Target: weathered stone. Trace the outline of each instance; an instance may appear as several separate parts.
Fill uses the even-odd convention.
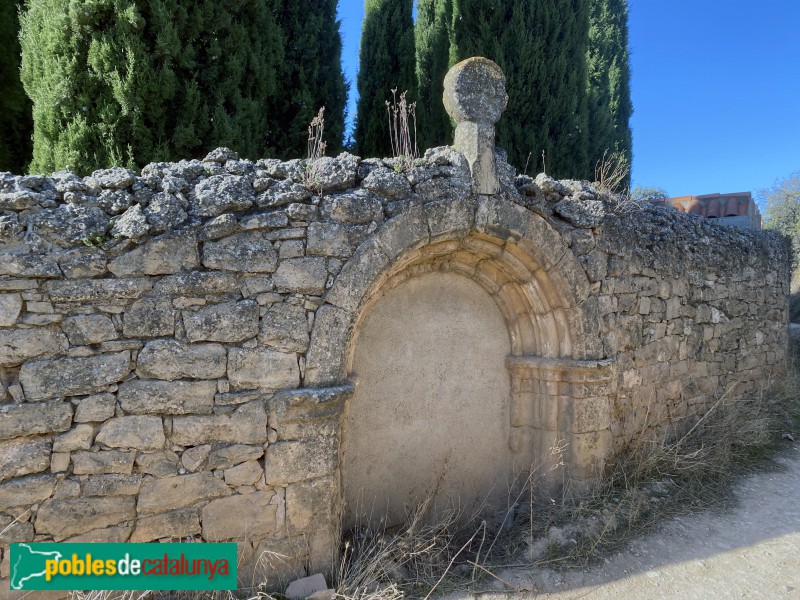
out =
[[[287,226],[289,221],[287,214],[283,211],[271,211],[250,215],[241,219],[240,226],[246,230],[268,230],[281,228]]]
[[[206,241],[215,240],[236,233],[239,229],[238,220],[234,214],[226,213],[212,219],[205,224],[201,229],[198,238],[201,241]]]
[[[299,386],[299,369],[295,355],[258,348],[250,349],[230,348],[228,355],[228,377],[233,390],[261,389],[268,390]]]
[[[130,475],[108,474],[106,475],[97,475],[88,479],[84,485],[83,492],[83,496],[110,496],[135,495],[138,493],[142,479],[142,475],[138,474]]]
[[[454,147],[464,155],[468,162],[473,176],[473,183],[477,194],[494,194],[501,191],[495,159],[495,134],[494,125],[505,110],[508,100],[505,77],[500,67],[490,60],[482,57],[472,57],[453,66],[445,77],[443,101],[447,112],[456,123]]]
[[[80,345],[95,344],[110,340],[117,339],[118,334],[111,320],[107,317],[102,315],[95,314],[93,315],[79,315],[65,318],[61,323],[61,327],[72,345]]]
[[[66,453],[78,450],[87,450],[91,447],[94,437],[94,429],[91,425],[81,424],[60,435],[56,436],[53,442],[53,452],[62,453]]]
[[[255,337],[258,333],[259,308],[257,303],[252,300],[246,300],[239,302],[232,302],[212,305],[196,311],[183,311],[183,319],[187,337],[190,342],[205,341],[230,342],[239,342]]]
[[[115,415],[116,399],[114,395],[107,393],[85,397],[80,400],[75,413],[74,421],[78,423],[95,422],[105,421]]]
[[[213,542],[238,539],[244,537],[256,539],[275,533],[277,529],[277,506],[271,503],[274,492],[256,492],[244,495],[236,495],[209,502],[202,510],[203,539]]]
[[[307,186],[315,192],[327,193],[346,190],[354,186],[357,174],[359,158],[345,152],[335,158],[323,157],[317,159],[311,163],[307,178]]]
[[[17,506],[37,504],[47,499],[53,494],[57,481],[57,476],[46,474],[44,475],[34,475],[13,479],[4,483],[0,484],[0,511]],[[0,524],[0,530],[4,529]]]
[[[139,454],[136,459],[136,466],[141,473],[153,475],[157,477],[164,477],[176,475],[178,467],[178,457],[176,453],[168,450],[157,452]]]
[[[76,278],[93,277],[105,274],[107,271],[106,265],[107,265],[106,255],[101,249],[93,247],[85,247],[70,250],[62,254],[58,258],[58,264],[65,276],[72,279]]]
[[[124,521],[134,519],[136,515],[135,498],[124,496],[114,496],[99,498],[82,498],[46,501],[38,511],[34,525],[37,535],[51,535],[57,539],[87,532],[96,529],[116,525]]]
[[[383,205],[375,196],[363,191],[325,197],[321,205],[322,215],[327,219],[346,224],[357,224],[383,221]]]
[[[0,294],[0,327],[5,327],[12,326],[16,321],[22,309],[22,299],[20,293],[15,293],[13,294]]]
[[[70,537],[63,541],[72,543],[124,543],[128,541],[133,527],[132,523],[126,525],[122,525],[93,530],[79,535]]]
[[[175,325],[175,312],[169,298],[144,298],[134,303],[125,313],[123,332],[126,337],[155,337],[173,335]]]
[[[255,401],[238,407],[233,413],[204,416],[182,416],[173,418],[173,427],[171,439],[173,443],[185,446],[193,446],[217,442],[223,443],[262,444],[266,441],[266,435],[267,416],[262,402]]]
[[[280,243],[279,252],[279,259],[282,260],[301,257],[305,255],[305,251],[304,242],[301,240],[286,240]]]
[[[287,206],[286,211],[288,218],[292,221],[302,221],[306,222],[319,219],[319,210],[317,206],[303,203],[294,203]]]
[[[332,523],[337,503],[337,493],[336,480],[333,476],[304,482],[291,484],[286,489],[287,523],[290,534],[317,530]]]
[[[34,329],[7,329],[0,330],[0,366],[15,366],[35,357],[63,354],[68,346],[67,340],[63,334],[55,329],[45,328],[38,328]]]
[[[72,407],[69,403],[56,401],[52,402],[43,402],[16,404],[0,404],[0,439],[8,439],[16,437],[65,431],[69,429],[72,421]]]
[[[0,482],[11,478],[45,471],[50,465],[51,442],[45,438],[23,438],[0,442]]]
[[[72,280],[65,280],[49,281],[44,285],[52,301],[61,302],[106,303],[112,303],[139,298],[152,287],[152,282],[148,279],[76,279]]]
[[[288,292],[321,295],[325,290],[325,286],[328,276],[325,258],[307,257],[291,259],[281,262],[272,279],[277,290]]]
[[[315,441],[285,441],[270,445],[266,454],[265,465],[266,483],[271,486],[281,485],[328,476],[334,472],[338,461],[336,440],[332,438],[323,438]]]
[[[405,196],[411,194],[411,186],[407,178],[401,174],[387,168],[377,168],[370,173],[362,183],[362,187],[369,191],[389,197]]]
[[[164,191],[153,195],[144,210],[144,213],[148,223],[153,231],[160,232],[166,231],[178,226],[186,220],[188,216],[186,210],[188,207],[188,203],[181,193],[175,194]]]
[[[190,214],[199,216],[214,217],[226,212],[234,212],[246,210],[252,206],[254,201],[254,193],[251,182],[246,178],[241,176],[221,176],[217,175],[204,180],[197,184],[194,189],[194,196],[190,202],[191,206]]]
[[[301,306],[281,303],[270,307],[262,317],[259,343],[288,353],[293,352],[303,353],[307,350],[309,341],[308,322],[305,309]]]
[[[148,234],[150,230],[150,226],[140,204],[135,204],[130,207],[115,221],[111,231],[111,236],[136,240]]]
[[[118,473],[128,475],[132,474],[136,451],[105,450],[96,452],[82,451],[72,453],[73,469],[74,475],[87,474],[91,475],[109,473]]]
[[[130,539],[131,543],[138,543],[149,542],[160,539],[168,539],[183,540],[200,534],[201,532],[198,510],[191,508],[172,511],[167,513],[141,517],[137,519],[135,529]]]
[[[242,486],[251,485],[262,479],[264,472],[263,467],[257,462],[253,461],[249,461],[225,470],[224,475],[225,482],[229,485],[234,486]]]
[[[310,191],[303,186],[290,180],[285,180],[277,183],[256,197],[256,202],[259,208],[274,208],[297,202],[303,202],[309,199],[312,195]]]
[[[203,466],[211,450],[211,446],[207,444],[185,449],[181,456],[181,463],[186,470],[190,472],[194,472],[200,470]]]
[[[142,450],[153,450],[163,448],[166,440],[164,435],[162,419],[156,416],[124,416],[111,419],[102,426],[96,438],[97,443],[114,448],[132,448]]]
[[[173,274],[185,269],[193,268],[199,264],[199,260],[196,241],[193,234],[163,236],[152,240],[141,246],[123,254],[108,263],[108,270],[118,277],[127,277],[141,275],[154,275]]]
[[[224,164],[229,161],[237,161],[239,157],[238,153],[226,147],[218,147],[207,154],[203,161],[204,162],[216,162],[222,164]]]
[[[203,249],[203,266],[212,269],[258,273],[271,273],[277,268],[277,255],[271,243],[259,233],[241,233],[213,242],[207,242]]]
[[[600,200],[586,199],[577,200],[573,198],[566,198],[558,202],[554,207],[554,211],[564,219],[577,227],[586,228],[593,228],[599,226],[605,217],[606,213],[604,204]]]
[[[96,170],[91,174],[91,179],[99,186],[103,188],[116,189],[123,189],[131,186],[134,182],[136,176],[134,172],[129,169],[121,167],[113,167],[108,169]]]
[[[242,283],[242,278],[238,273],[220,272],[201,272],[196,271],[162,278],[155,288],[161,293],[184,296],[227,293],[240,290]]]
[[[157,479],[144,482],[141,487],[137,509],[140,514],[157,513],[162,513],[177,509],[187,508],[199,502],[230,495],[230,490],[225,483],[208,472]]]
[[[286,589],[285,596],[291,600],[305,600],[311,596],[327,590],[327,585],[324,576],[320,573],[292,581]]]
[[[10,192],[0,192],[0,210],[9,210],[20,211],[33,208],[40,202],[45,200],[44,195],[28,190],[22,190]]]
[[[351,239],[350,230],[347,226],[335,223],[324,223],[314,222],[309,224],[307,235],[307,253],[311,255],[348,257],[353,253],[354,245]]]
[[[109,218],[100,208],[70,204],[64,204],[52,209],[44,209],[33,213],[29,218],[29,222],[40,236],[63,247],[79,244],[92,239],[104,238],[108,230]]]
[[[200,379],[217,379],[225,376],[226,368],[226,354],[225,347],[219,344],[212,343],[204,344],[188,344],[174,340],[157,340],[148,342],[139,354],[137,362],[137,374],[143,378],[154,378],[170,381],[183,378]]]
[[[110,384],[119,382],[126,377],[130,370],[130,352],[124,351],[116,354],[77,358],[66,358],[26,362],[20,372],[20,382],[28,400],[37,400],[51,397],[87,394],[102,391]]]
[[[260,458],[264,455],[264,450],[262,446],[251,446],[239,444],[220,448],[212,451],[208,458],[207,469],[221,469],[226,470],[247,461],[254,461]]]
[[[143,415],[150,414],[173,414],[173,415],[210,413],[212,409],[214,396],[216,392],[216,381],[174,381],[140,380],[135,379],[121,384],[119,389],[118,398],[121,408],[128,413]]]
[[[0,563],[0,577],[4,578],[8,577],[9,565],[8,544],[15,543],[33,542],[35,534],[32,522],[25,522],[15,521],[8,517],[0,514],[0,542],[5,548],[5,557],[2,563]]]

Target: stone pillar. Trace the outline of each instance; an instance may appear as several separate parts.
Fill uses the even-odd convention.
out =
[[[471,169],[476,194],[496,194],[501,190],[497,175],[495,160],[495,125],[506,108],[508,99],[504,74],[497,64],[483,57],[473,57],[454,65],[445,77],[443,99],[445,108],[456,123],[454,147],[466,157]]]

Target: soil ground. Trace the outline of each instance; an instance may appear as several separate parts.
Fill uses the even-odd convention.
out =
[[[712,599],[800,599],[800,443],[775,457],[776,468],[749,476],[734,486],[734,508],[704,512],[669,520],[652,533],[632,541],[624,551],[606,558],[603,563],[581,570],[558,571],[546,569],[504,571],[497,574],[507,583],[495,582],[497,590],[523,590],[516,592],[450,595],[447,600],[478,598],[482,600],[518,600],[535,598],[545,600],[638,600],[661,599],[701,600]]]

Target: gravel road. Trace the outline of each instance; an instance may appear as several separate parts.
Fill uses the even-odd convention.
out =
[[[606,559],[604,563],[582,571],[558,572],[545,570],[502,572],[500,576],[520,592],[464,595],[459,598],[501,599],[591,600],[708,599],[800,599],[800,444],[776,457],[781,469],[751,475],[735,486],[737,502],[734,508],[723,511],[710,511],[670,520],[653,533],[633,541],[626,550]],[[460,597],[452,594],[449,600]]]

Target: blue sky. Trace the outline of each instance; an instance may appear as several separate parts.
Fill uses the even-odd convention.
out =
[[[672,196],[757,190],[770,186],[775,179],[800,170],[800,0],[630,0],[630,37],[634,114],[631,122],[634,138],[633,185],[662,187]],[[355,85],[363,8],[363,0],[341,0],[339,7],[344,45],[343,63],[348,80],[352,82],[349,106],[350,122],[355,113]]]

